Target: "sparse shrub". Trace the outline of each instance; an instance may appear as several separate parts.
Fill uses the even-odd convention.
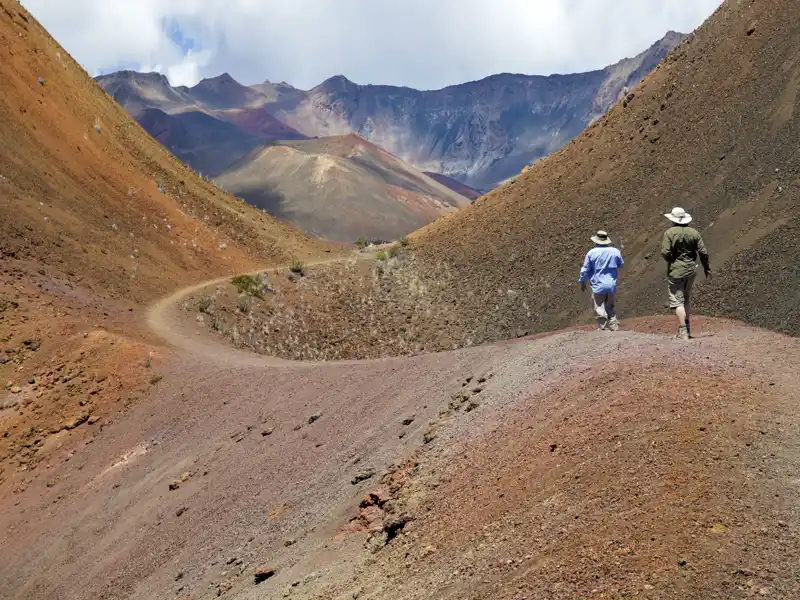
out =
[[[410,245],[410,241],[408,237],[404,235],[398,242],[401,247],[405,248],[409,246]]]
[[[250,295],[242,294],[244,295],[240,295],[237,301],[237,306],[240,312],[244,313],[248,313],[250,311],[252,299]]]
[[[154,375],[150,378],[149,383],[152,385],[154,385],[161,381],[164,378],[160,375]]]
[[[367,247],[368,243],[367,239],[363,236],[362,236],[357,239],[355,243],[359,248],[363,249]]]
[[[212,330],[216,331],[221,332],[223,331],[224,325],[220,316],[215,314],[216,315],[212,315],[210,326]]]
[[[262,299],[264,289],[263,282],[259,276],[247,275],[237,275],[231,279],[231,283],[239,290],[239,292],[248,296],[254,296]]]
[[[398,244],[396,244],[389,247],[388,252],[388,256],[389,258],[393,258],[398,255],[402,247]]]
[[[291,263],[289,269],[291,272],[297,275],[304,276],[305,274],[305,266],[303,262],[295,258]]]
[[[387,259],[387,254],[385,250],[379,250],[376,254],[376,259],[379,261],[386,261]]]
[[[205,295],[207,296],[202,296],[198,299],[197,303],[198,311],[202,313],[209,313],[210,310],[214,303],[213,297]]]
[[[146,369],[150,369],[151,367],[151,363],[150,359],[147,359],[144,364],[144,365]]]

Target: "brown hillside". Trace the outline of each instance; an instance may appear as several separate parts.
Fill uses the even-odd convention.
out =
[[[16,1],[0,0],[0,293],[0,377],[10,390],[0,413],[0,462],[22,448],[31,456],[38,450],[20,436],[46,433],[50,427],[91,409],[98,416],[119,400],[151,377],[143,368],[149,352],[140,343],[149,337],[141,322],[144,306],[161,295],[190,282],[289,261],[295,255],[302,258],[323,253],[323,246],[201,180],[148,136],[70,57]],[[5,479],[0,465],[0,485]]]
[[[481,194],[481,192],[461,183],[450,177],[438,173],[430,172],[424,172],[424,174],[445,186],[462,195],[471,200],[477,199]]]
[[[634,92],[631,102],[621,102],[563,150],[540,162],[513,183],[499,188],[464,210],[429,226],[419,234],[417,256],[426,271],[449,271],[444,298],[455,302],[463,323],[480,341],[570,325],[586,310],[587,301],[576,285],[579,268],[593,230],[605,228],[622,248],[627,262],[618,307],[627,316],[663,311],[665,267],[657,249],[668,222],[661,215],[679,205],[693,214],[710,250],[716,278],[712,284],[699,280],[696,308],[705,313],[732,317],[795,335],[800,334],[800,169],[797,141],[800,134],[800,26],[794,1],[780,0],[773,2],[726,2],[705,25],[678,47]]]
[[[216,181],[227,190],[278,217],[296,224],[308,232],[329,240],[351,243],[360,237],[388,240],[399,238],[468,203],[468,199],[430,178],[408,164],[355,134],[343,136],[283,142],[256,151],[219,176]]]

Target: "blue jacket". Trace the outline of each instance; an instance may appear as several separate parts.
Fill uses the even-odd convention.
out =
[[[620,251],[612,246],[597,246],[587,253],[580,274],[579,284],[589,280],[593,293],[602,294],[616,293],[617,289],[618,269],[625,265]]]

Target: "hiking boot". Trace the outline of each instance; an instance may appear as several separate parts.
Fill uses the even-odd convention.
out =
[[[690,338],[688,328],[685,326],[680,326],[676,335],[675,339],[679,340],[688,341]]]
[[[613,332],[615,332],[619,330],[619,321],[616,319],[614,319],[609,322],[607,329]]]

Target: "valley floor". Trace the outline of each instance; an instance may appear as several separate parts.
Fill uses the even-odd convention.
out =
[[[0,597],[17,599],[182,598],[488,599],[557,598],[792,598],[800,596],[799,506],[800,414],[800,343],[795,339],[725,321],[696,319],[697,339],[687,345],[671,340],[672,322],[662,317],[630,321],[616,334],[581,329],[462,350],[400,358],[322,363],[292,363],[231,348],[172,300],[150,313],[150,322],[174,349],[156,354],[151,368],[160,376],[153,393],[70,452],[53,453],[26,483],[0,497]]]

